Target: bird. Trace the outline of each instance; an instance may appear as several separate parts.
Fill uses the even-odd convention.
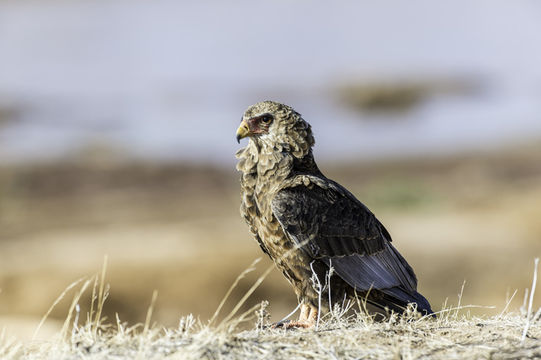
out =
[[[346,300],[362,299],[380,314],[404,313],[410,304],[419,314],[428,315],[434,314],[427,299],[417,291],[417,279],[413,269],[392,244],[392,240],[388,231],[369,209],[344,187],[322,174],[314,160],[313,149],[315,142],[311,126],[301,115],[290,106],[273,101],[263,101],[250,106],[244,113],[236,133],[237,142],[248,136],[248,144],[236,153],[237,169],[240,173],[241,199],[240,213],[263,252],[267,254],[293,287],[300,309],[298,320],[281,323],[288,328],[309,328],[315,325],[322,313],[330,311],[335,304],[345,304]]]

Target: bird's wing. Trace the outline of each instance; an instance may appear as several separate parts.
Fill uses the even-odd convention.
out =
[[[306,185],[302,183],[281,189],[274,197],[272,203],[273,213],[280,223],[285,233],[313,258],[322,260],[334,268],[338,275],[357,290],[381,289],[402,286],[411,291],[415,291],[417,282],[413,270],[390,243],[391,239],[389,233],[370,211],[348,191],[337,183],[326,179],[323,183]]]

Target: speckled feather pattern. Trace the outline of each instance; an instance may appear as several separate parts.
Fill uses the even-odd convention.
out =
[[[365,294],[369,289],[372,302],[398,311],[409,302],[417,302],[419,307],[431,311],[428,302],[416,291],[417,281],[413,270],[390,243],[391,238],[388,232],[370,211],[347,190],[321,173],[313,159],[312,148],[315,142],[310,125],[292,107],[271,101],[266,101],[250,106],[242,118],[246,120],[266,114],[272,115],[274,120],[266,133],[250,137],[247,146],[237,152],[238,163],[237,168],[241,173],[241,214],[264,252],[270,256],[292,285],[300,303],[315,307],[318,302],[318,295],[311,283],[312,267],[322,283],[331,265],[337,274],[331,280],[332,301],[341,301],[358,293]],[[324,308],[328,310],[328,303],[323,303]]]

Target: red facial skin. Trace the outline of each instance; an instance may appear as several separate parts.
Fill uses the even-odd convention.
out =
[[[268,133],[269,127],[272,121],[272,117],[268,115],[261,115],[263,116],[254,117],[247,120],[247,123],[251,134],[256,135],[258,135]]]

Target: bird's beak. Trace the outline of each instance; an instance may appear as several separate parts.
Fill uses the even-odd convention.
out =
[[[237,142],[240,143],[240,139],[241,139],[250,135],[251,135],[251,133],[248,124],[245,120],[242,120],[240,125],[237,130],[236,135]]]

